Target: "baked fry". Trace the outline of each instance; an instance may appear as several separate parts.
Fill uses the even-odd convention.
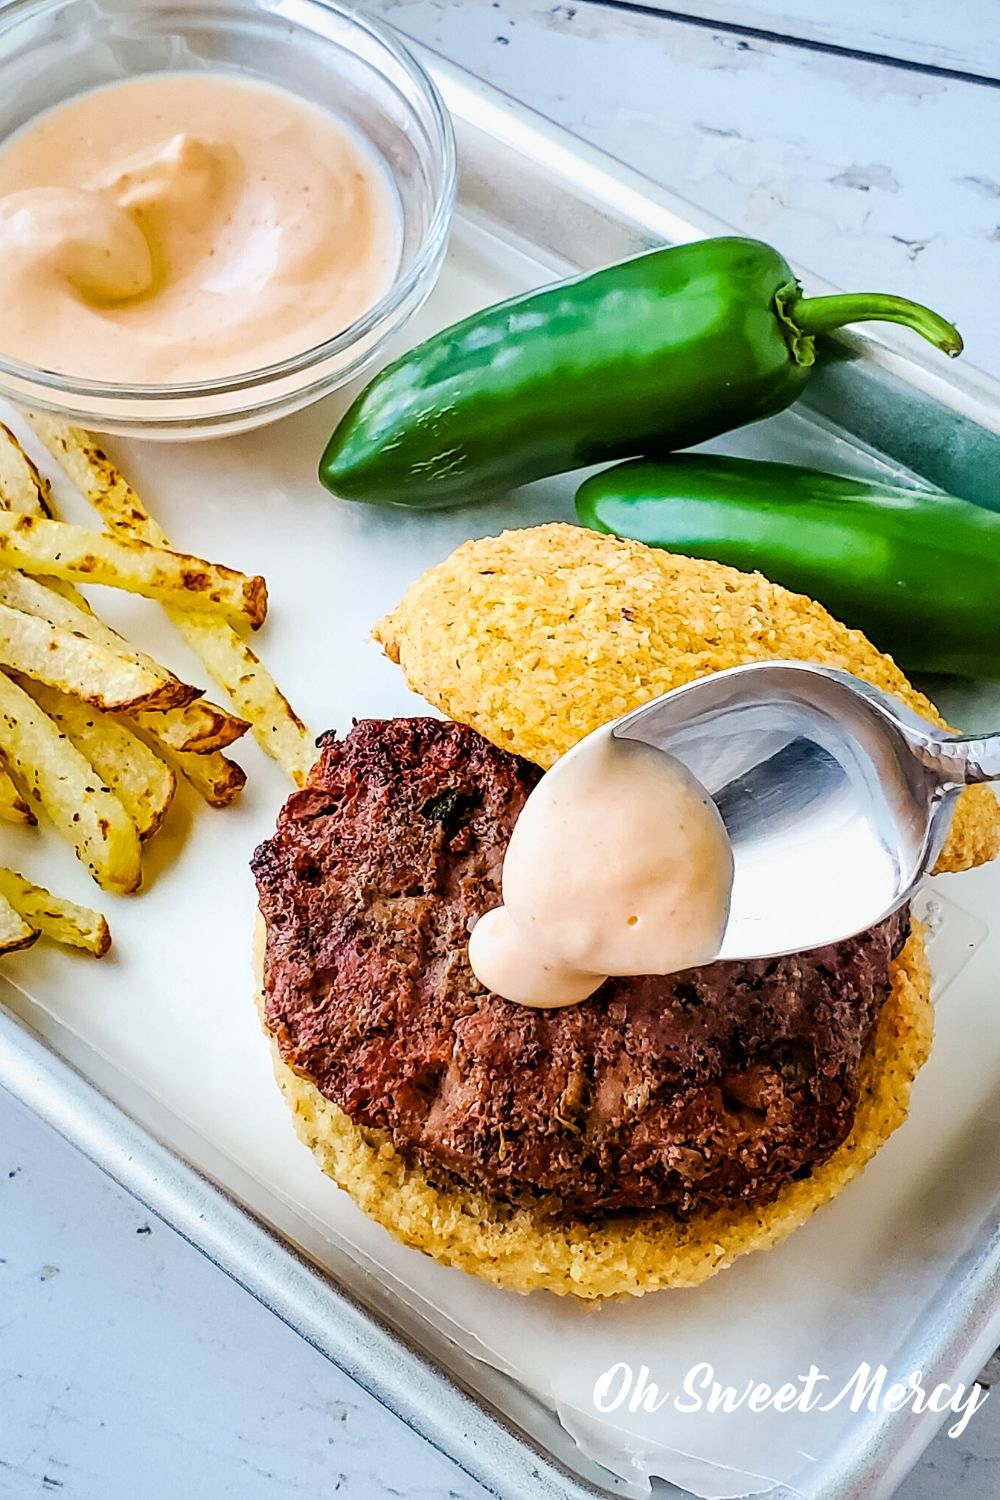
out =
[[[57,579],[32,577],[12,570],[1,570],[0,575],[0,601],[25,612],[81,632],[112,650],[124,650],[155,672],[170,675],[153,658],[132,649],[128,642],[95,614],[85,599],[72,585]],[[249,726],[245,721],[202,698],[195,699],[174,709],[145,712],[131,709],[131,716],[167,748],[205,753],[227,746],[244,734]]]
[[[188,703],[168,710],[129,710],[129,717],[168,750],[205,753],[224,748],[245,734],[249,726],[247,722],[201,696]],[[0,599],[4,596],[5,580],[18,579],[17,592],[24,594],[24,585],[36,590],[36,597],[30,601],[30,612],[37,612],[60,623],[71,623],[66,610],[59,607],[68,603],[85,617],[80,627],[92,638],[113,648],[119,645],[130,650],[128,642],[96,615],[74,586],[53,579],[41,580],[8,571],[0,574]],[[135,651],[137,658],[159,671],[164,670],[154,659]],[[29,611],[29,603],[23,601],[19,606]]]
[[[0,508],[49,519],[53,514],[50,503],[50,486],[31,460],[24,452],[14,434],[4,425],[0,423]]]
[[[237,634],[220,620],[199,612],[184,612],[168,607],[168,613],[213,678],[229,696],[238,714],[249,721],[256,739],[267,754],[277,761],[296,784],[301,785],[316,757],[313,739],[256,655]],[[30,420],[39,437],[113,532],[159,547],[168,546],[165,534],[134,491],[93,438],[48,416],[31,414]]]
[[[85,598],[72,586],[60,580],[35,577],[13,570],[0,570],[0,603],[84,636],[112,652],[126,655],[144,666],[153,678],[165,680],[177,680],[171,672],[146,654],[134,648],[128,640],[109,626],[96,615]],[[191,688],[189,701],[201,695],[199,690]]]
[[[90,763],[123,804],[136,826],[140,839],[145,842],[161,825],[176,791],[176,774],[139,735],[110,715],[98,711],[63,693],[38,683],[20,682],[23,687]]]
[[[246,783],[246,774],[239,765],[219,752],[208,754],[183,753],[171,755],[171,762],[210,806],[219,808],[228,806],[240,795]]]
[[[241,737],[250,726],[246,720],[202,698],[177,708],[145,712],[140,710],[129,713],[135,724],[164,748],[177,753],[208,754],[225,748]],[[87,616],[86,634],[112,648],[123,639],[100,619],[71,582],[52,577],[34,578],[8,570],[0,574],[0,599],[17,607],[73,629],[80,625],[79,614]],[[0,507],[42,517],[55,518],[49,499],[49,485],[10,431],[0,423]],[[17,790],[10,784],[11,798],[5,799],[0,779],[0,817],[5,816],[5,806],[13,806]],[[222,777],[208,776],[206,785],[222,785]],[[235,638],[244,654],[256,660],[239,638]],[[61,601],[69,605],[70,609],[59,609]],[[136,652],[140,660],[151,660]]]
[[[37,928],[29,925],[11,903],[0,894],[0,953],[16,951],[29,947],[36,941],[39,935]]]
[[[73,587],[59,580],[36,577],[10,569],[2,569],[0,573],[0,602],[54,624],[91,633],[91,622],[95,618],[87,602]],[[107,637],[113,637],[114,647],[128,644],[106,626]],[[95,632],[95,639],[100,638]]]
[[[0,672],[0,759],[26,790],[31,801],[40,806],[102,888],[127,893],[137,890],[141,882],[140,843],[137,828],[118,797],[105,785],[93,767],[27,693],[5,674]]]
[[[242,736],[249,727],[246,721],[230,713],[205,699],[199,699],[181,708],[164,712],[150,711],[129,712],[128,717],[168,751],[207,754],[229,746]]]
[[[0,603],[0,665],[40,681],[106,710],[164,708],[192,700],[197,690],[160,671],[153,672],[133,655],[114,651],[82,634]]]
[[[6,771],[0,770],[0,820],[13,824],[34,825],[37,821],[29,806]]]
[[[18,873],[0,866],[0,898],[15,911],[36,934],[40,933],[62,945],[82,949],[101,958],[111,946],[111,937],[106,919],[99,913],[53,895],[44,888],[33,884]]]
[[[198,558],[60,521],[0,511],[0,567],[17,568],[34,575],[48,575],[78,583],[101,583],[186,610],[196,609],[234,621],[247,621],[255,629],[262,623],[266,613],[266,587],[264,580]]]
[[[180,616],[180,612],[171,612],[171,617],[212,678],[227,694],[241,718],[248,721],[253,735],[267,754],[280,765],[295,785],[302,786],[316,758],[315,741],[258,657],[239,635],[222,621],[199,615]]]

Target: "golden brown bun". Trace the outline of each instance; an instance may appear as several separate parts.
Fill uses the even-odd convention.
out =
[[[691,559],[566,524],[550,524],[466,543],[411,586],[399,606],[375,627],[374,636],[402,668],[408,684],[452,719],[469,724],[494,743],[547,767],[588,732],[670,689],[704,675],[753,660],[784,657],[843,668],[895,695],[936,725],[946,723],[936,709],[864,635],[837,622],[820,604],[753,575],[710,561]],[[960,871],[993,859],[1000,850],[1000,805],[988,785],[963,791],[937,870]]]
[[[907,1115],[911,1083],[929,1054],[933,1025],[929,974],[921,931],[915,929],[893,968],[893,986],[862,1059],[859,1103],[853,1130],[843,1145],[805,1181],[790,1183],[770,1205],[740,1206],[701,1214],[682,1224],[663,1213],[628,1213],[599,1224],[559,1221],[527,1209],[511,1207],[461,1184],[446,1189],[431,1183],[421,1168],[407,1164],[384,1134],[361,1128],[283,1061],[273,1037],[271,1043],[277,1081],[293,1114],[295,1129],[326,1171],[368,1215],[404,1242],[443,1262],[520,1293],[543,1289],[585,1299],[641,1295],[662,1288],[695,1286],[750,1251],[768,1248],[787,1236],[856,1177]],[[256,969],[261,984],[264,926],[260,920],[255,947]]]

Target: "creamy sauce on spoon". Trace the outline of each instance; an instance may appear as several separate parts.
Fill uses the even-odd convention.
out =
[[[513,1002],[544,1008],[574,1004],[592,994],[607,977],[672,973],[711,961],[719,952],[728,916],[733,877],[733,853],[721,817],[706,791],[677,760],[646,744],[614,737],[609,726],[592,734],[554,766],[531,793],[517,821],[505,857],[502,879],[503,905],[485,914],[472,931],[468,956],[481,984]]]

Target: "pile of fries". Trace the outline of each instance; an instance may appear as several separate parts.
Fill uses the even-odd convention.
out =
[[[33,824],[39,811],[56,827],[104,890],[133,893],[141,884],[141,846],[162,825],[181,774],[213,807],[225,807],[238,796],[246,780],[243,770],[222,752],[248,730],[298,785],[314,760],[313,739],[236,627],[260,627],[268,607],[264,580],[174,550],[139,498],[91,436],[46,416],[29,417],[36,433],[104,523],[105,530],[93,530],[56,519],[49,486],[11,431],[0,424],[0,820]],[[90,582],[114,586],[158,601],[232,705],[220,708],[103,622],[77,588]],[[40,933],[101,956],[111,942],[103,917],[57,898],[11,871],[0,869],[0,953],[28,946]]]

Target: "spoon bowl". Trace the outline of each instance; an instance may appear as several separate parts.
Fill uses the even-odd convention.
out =
[[[776,956],[833,943],[871,927],[904,903],[939,856],[962,785],[1000,779],[1000,736],[966,739],[946,734],[885,693],[846,672],[793,661],[767,661],[734,668],[687,684],[622,717],[612,729],[616,737],[641,741],[667,752],[687,767],[715,801],[732,843],[735,870],[729,919],[719,957],[732,960]]]

